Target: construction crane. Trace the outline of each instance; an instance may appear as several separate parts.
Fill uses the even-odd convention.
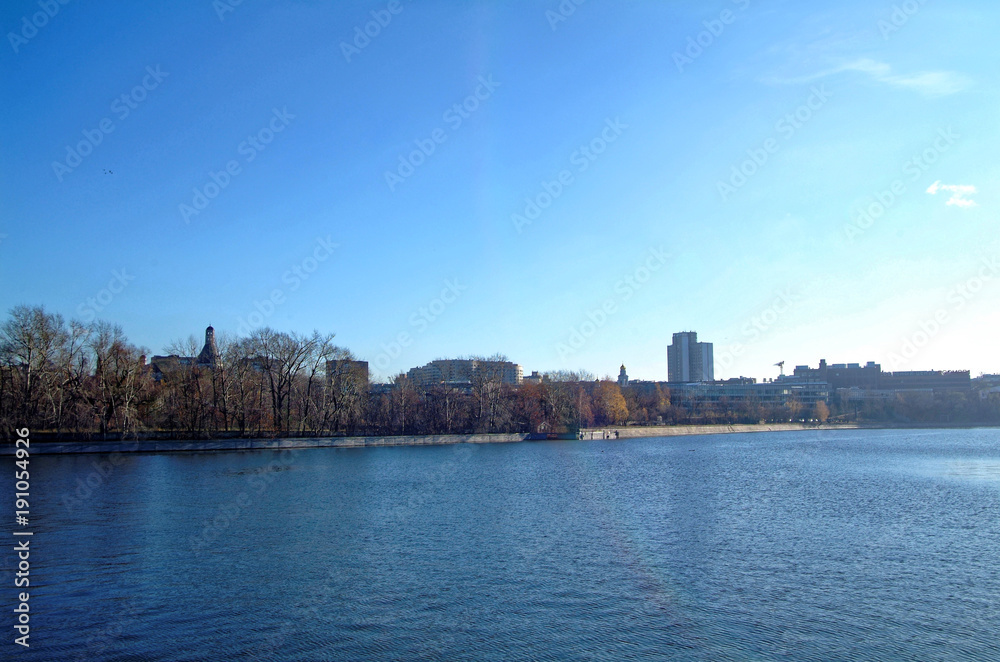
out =
[[[785,363],[784,361],[781,361],[773,365],[780,368],[780,376],[784,377],[784,374],[783,367]]]

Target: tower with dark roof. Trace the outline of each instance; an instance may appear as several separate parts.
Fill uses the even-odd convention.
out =
[[[205,342],[204,346],[196,360],[197,365],[210,367],[214,368],[218,363],[219,357],[214,335],[214,329],[211,325],[206,328],[205,335]]]

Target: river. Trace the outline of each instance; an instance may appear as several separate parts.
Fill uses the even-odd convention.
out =
[[[512,444],[175,454],[40,456],[31,458],[30,588],[14,589],[16,557],[11,542],[2,551],[3,659],[44,660],[776,660],[1000,660],[1000,429],[968,430],[846,430],[717,435],[608,441],[525,442]],[[30,650],[14,645],[13,608],[22,590],[30,590]],[[14,517],[14,458],[4,457],[0,490]]]

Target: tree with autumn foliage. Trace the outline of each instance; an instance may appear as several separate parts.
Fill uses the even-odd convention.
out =
[[[597,384],[592,399],[598,425],[623,425],[628,421],[629,411],[624,397],[618,384],[609,380],[604,380]]]
[[[819,399],[813,409],[813,417],[821,423],[826,423],[830,415],[830,410],[826,403]]]

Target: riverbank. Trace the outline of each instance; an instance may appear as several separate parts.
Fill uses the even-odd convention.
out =
[[[520,434],[474,434],[470,435],[442,435],[253,439],[191,440],[71,441],[34,441],[30,448],[32,455],[51,454],[152,453],[247,451],[316,448],[352,448],[443,445],[463,443],[512,443],[541,440],[540,435]],[[725,425],[689,425],[648,427],[630,426],[615,428],[590,428],[581,430],[579,438],[586,440],[647,438],[656,437],[833,429],[851,429],[860,427],[854,424],[809,425],[790,424]],[[0,449],[0,455],[14,455],[13,444],[5,445]]]
[[[822,424],[778,423],[776,424],[738,424],[704,425],[652,426],[632,426],[608,428],[590,428],[581,430],[582,439],[622,439],[717,434],[795,431],[825,429],[855,429],[863,426],[855,424]]]
[[[90,453],[157,453],[243,451],[319,448],[350,448],[454,444],[461,443],[512,443],[528,440],[529,434],[477,434],[473,435],[432,435],[410,436],[282,438],[203,440],[190,441],[170,440],[94,441],[52,441],[32,443],[30,450],[32,455]],[[0,450],[0,455],[14,455],[14,449],[12,444]]]

